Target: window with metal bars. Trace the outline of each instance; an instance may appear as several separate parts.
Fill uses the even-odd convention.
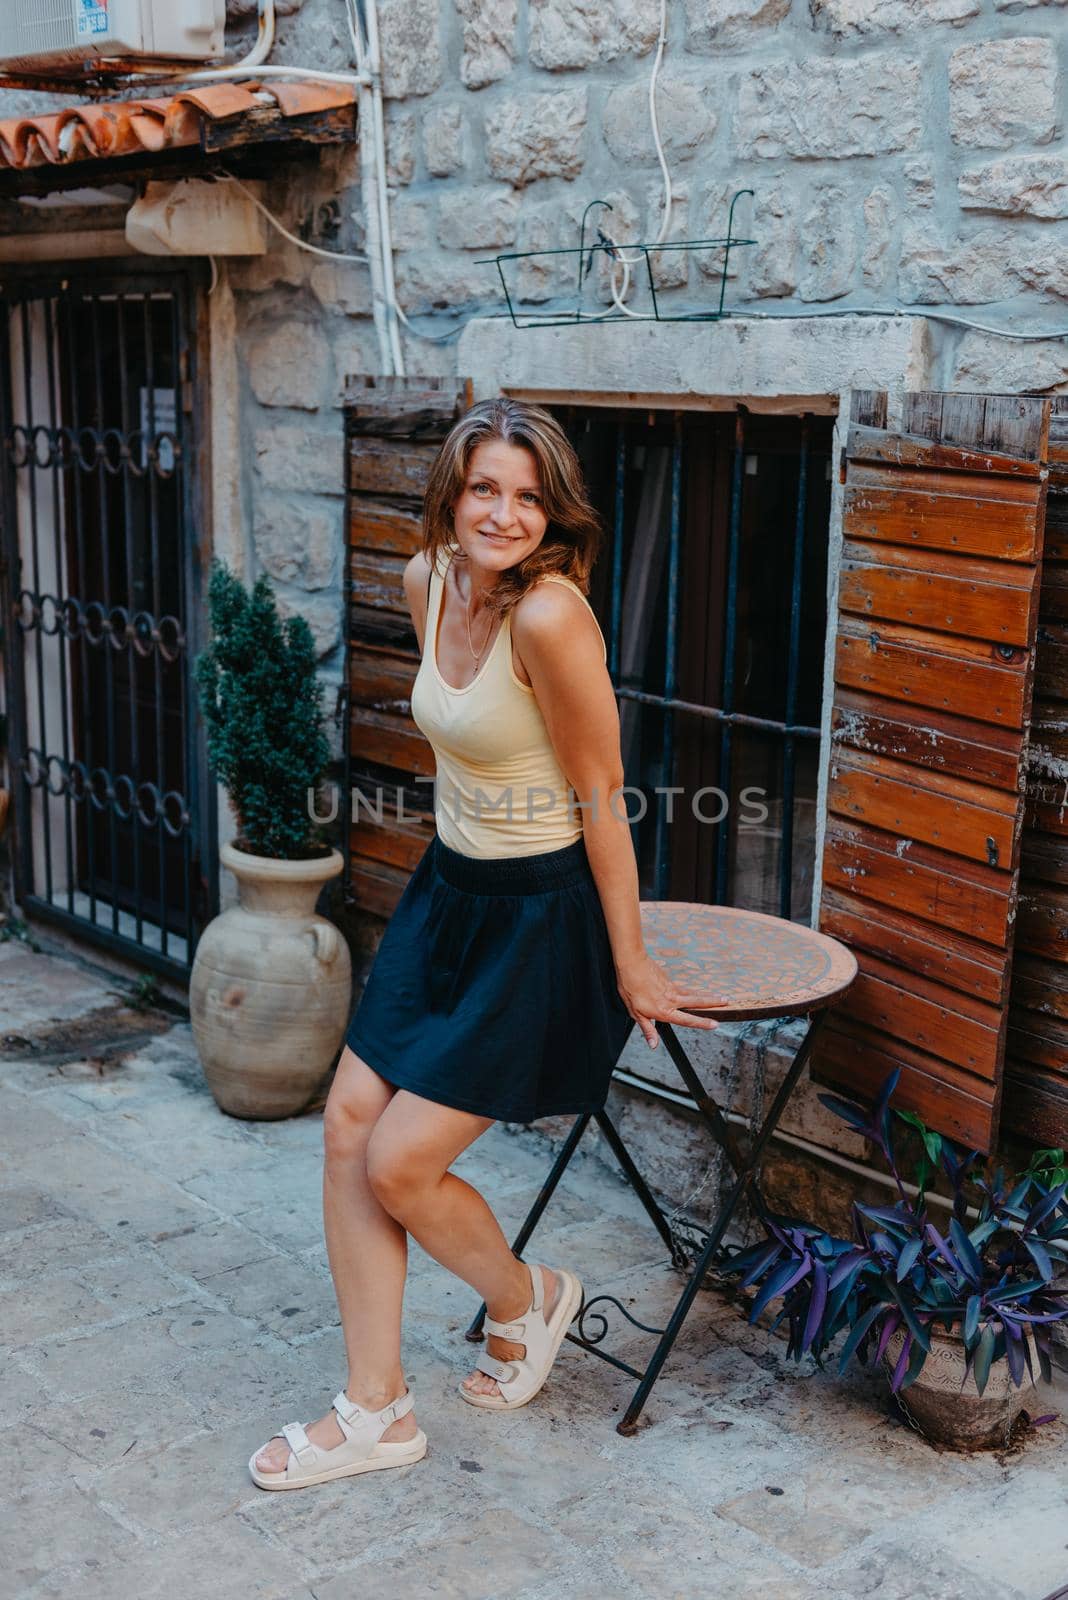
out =
[[[627,795],[643,896],[733,905],[807,922],[812,902],[820,709],[826,633],[826,579],[833,419],[826,417],[792,417],[562,408],[557,412],[577,448],[608,535],[596,566],[590,597],[609,642],[609,666],[619,701]]]
[[[4,641],[16,831],[14,860],[19,903],[30,913],[173,977],[184,978],[215,901],[215,788],[207,773],[190,671],[205,616],[200,602],[204,520],[197,515],[199,483],[191,403],[196,327],[193,271],[183,266],[100,263],[67,270],[9,270],[0,295],[0,543],[6,568],[7,635]]]

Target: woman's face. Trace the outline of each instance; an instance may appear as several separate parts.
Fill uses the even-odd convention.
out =
[[[535,550],[544,536],[549,521],[541,499],[541,485],[536,459],[530,450],[495,438],[478,444],[470,456],[465,483],[452,509],[456,538],[467,557],[488,574],[499,573],[519,563]]]

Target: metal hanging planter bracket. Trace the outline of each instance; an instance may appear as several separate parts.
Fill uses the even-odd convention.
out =
[[[600,199],[589,202],[582,215],[578,245],[545,250],[503,253],[476,261],[476,265],[495,265],[511,322],[519,330],[554,326],[644,320],[663,322],[703,322],[720,320],[731,313],[725,307],[726,284],[732,250],[755,245],[757,240],[734,235],[734,208],[741,197],[755,193],[747,188],[733,194],[725,237],[681,241],[639,242],[620,247],[598,227],[595,240],[587,241],[587,217],[596,205],[612,210],[611,203]],[[663,308],[658,294],[654,258],[674,253],[690,253],[698,251],[715,251],[723,253],[718,269],[718,298],[713,306],[689,311],[672,312]],[[576,260],[574,305],[542,313],[517,310],[518,295],[509,285],[506,263],[548,262],[562,257]],[[601,256],[614,267],[620,263],[624,251],[638,254],[643,262],[652,310],[644,312],[623,311],[614,306],[608,309],[594,309],[584,305],[584,293],[593,275],[595,257]]]

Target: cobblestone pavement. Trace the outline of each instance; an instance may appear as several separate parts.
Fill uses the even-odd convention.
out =
[[[338,1600],[398,1593],[480,1600],[773,1597],[777,1600],[1040,1600],[1068,1580],[1064,1425],[1043,1425],[1011,1454],[967,1457],[936,1453],[891,1412],[880,1383],[863,1375],[845,1381],[784,1362],[781,1342],[715,1293],[701,1296],[634,1439],[620,1439],[613,1426],[631,1386],[622,1374],[566,1345],[548,1387],[532,1406],[508,1417],[474,1413],[454,1391],[471,1355],[462,1337],[474,1295],[414,1250],[405,1358],[431,1454],[413,1468],[277,1496],[259,1492],[246,1476],[248,1455],[287,1420],[319,1416],[345,1378],[342,1344],[320,1230],[321,1114],[259,1125],[228,1119],[213,1105],[184,1023],[123,1008],[116,979],[12,941],[0,954],[0,1417],[6,1510],[0,1514],[0,1595],[89,1599]],[[539,1256],[577,1268],[591,1292],[614,1292],[645,1322],[661,1320],[678,1286],[657,1239],[617,1178],[592,1157],[577,1163],[544,1223]],[[458,1165],[514,1227],[545,1171],[547,1147],[537,1134],[492,1130]]]

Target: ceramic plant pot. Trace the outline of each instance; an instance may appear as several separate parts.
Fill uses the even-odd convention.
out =
[[[997,1448],[1006,1444],[1013,1424],[1023,1409],[1035,1410],[1035,1387],[1027,1381],[1020,1389],[1012,1383],[1007,1362],[1002,1360],[993,1364],[982,1397],[971,1374],[965,1384],[966,1354],[963,1341],[958,1333],[931,1327],[931,1349],[918,1378],[895,1397],[907,1415],[928,1438],[950,1448],[963,1451]],[[890,1337],[883,1361],[892,1373],[904,1342],[904,1331],[900,1328]],[[1038,1359],[1031,1335],[1026,1333],[1034,1372],[1038,1370]]]
[[[348,947],[337,929],[313,909],[323,884],[339,874],[344,862],[338,850],[313,860],[283,860],[260,857],[224,844],[219,859],[237,878],[239,903],[218,916],[206,927],[195,952],[190,991],[192,1029],[207,1081],[220,1108],[233,1115],[251,1119],[277,1119],[295,1114],[306,1106],[333,1063],[350,1016],[351,962]]]

